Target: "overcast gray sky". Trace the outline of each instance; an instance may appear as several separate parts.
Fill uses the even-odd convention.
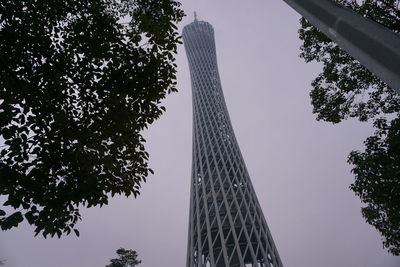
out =
[[[288,267],[400,267],[400,258],[391,256],[383,250],[379,234],[361,218],[359,199],[348,189],[353,180],[346,158],[350,150],[362,148],[364,139],[372,133],[372,128],[367,124],[352,120],[336,125],[316,121],[309,100],[310,83],[321,68],[318,64],[307,64],[298,57],[300,43],[297,32],[299,15],[281,0],[254,0],[250,1],[228,0],[185,0],[182,6],[188,15],[180,25],[180,30],[193,20],[193,10],[197,11],[199,19],[210,22],[215,30],[218,60],[223,89],[235,132],[261,205],[284,265]],[[151,126],[146,134],[151,167],[156,171],[143,186],[142,193],[138,199],[118,197],[114,198],[107,207],[82,210],[83,221],[77,225],[82,237],[69,236],[59,239],[33,238],[33,228],[25,224],[17,229],[0,233],[0,259],[7,259],[7,267],[90,267],[105,266],[120,246],[137,250],[143,267],[168,266],[185,266],[189,201],[189,187],[191,162],[192,113],[190,79],[187,61],[183,46],[179,46],[178,63],[178,93],[169,96],[164,103],[167,108],[166,114]]]

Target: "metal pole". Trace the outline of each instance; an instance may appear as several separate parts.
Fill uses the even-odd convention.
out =
[[[400,35],[393,32],[387,28],[348,9],[331,0],[283,0],[322,32],[383,81],[400,94]]]

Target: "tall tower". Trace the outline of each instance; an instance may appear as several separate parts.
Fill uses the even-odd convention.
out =
[[[190,205],[187,267],[239,267],[279,267],[283,266],[259,204],[232,128],[224,98],[218,71],[214,35],[212,25],[203,21],[198,21],[195,14],[195,20],[183,28],[183,39],[189,63],[192,87],[193,105],[193,148],[192,171]]]

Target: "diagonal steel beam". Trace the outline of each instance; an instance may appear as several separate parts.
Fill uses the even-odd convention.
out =
[[[387,28],[348,9],[331,0],[283,0],[332,40],[393,89],[400,93],[400,35],[395,33]]]

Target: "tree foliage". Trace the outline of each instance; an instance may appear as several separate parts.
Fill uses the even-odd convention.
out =
[[[349,117],[356,117],[361,121],[365,121],[380,114],[400,113],[400,96],[344,51],[340,47],[307,21],[303,17],[300,21],[301,27],[299,31],[299,36],[303,43],[301,49],[300,57],[304,58],[306,62],[316,61],[323,63],[323,70],[312,83],[312,90],[310,94],[313,107],[313,112],[317,114],[317,119],[337,123]],[[365,0],[361,1],[349,0],[336,0],[341,4],[350,8],[359,13],[383,25],[397,33],[400,33],[400,17],[399,0]]]
[[[127,250],[123,248],[121,248],[116,251],[119,256],[119,258],[110,260],[111,264],[106,265],[106,267],[132,267],[136,266],[141,263],[141,261],[137,259],[138,255],[136,251],[131,250]]]
[[[4,206],[9,208],[0,211],[0,228],[5,230],[15,227],[25,219],[35,227],[35,234],[56,235],[69,234],[73,228],[78,236],[75,224],[80,219],[79,206],[88,207],[107,204],[109,195],[120,194],[138,196],[140,185],[151,171],[147,162],[149,156],[144,147],[144,140],[140,132],[160,116],[165,109],[159,103],[167,94],[176,91],[176,67],[174,59],[179,40],[176,25],[184,15],[179,3],[172,0],[100,0],[82,1],[76,0],[26,1],[2,0],[0,4],[0,114],[0,136],[4,141],[0,148],[0,194],[5,196]]]
[[[303,42],[300,55],[307,62],[315,61],[323,64],[323,71],[312,81],[312,89],[310,94],[314,112],[317,116],[317,120],[322,120],[334,123],[338,123],[347,118],[356,118],[361,121],[374,120],[374,125],[377,129],[376,134],[365,141],[366,148],[365,152],[352,152],[349,157],[349,161],[354,167],[352,171],[355,175],[355,181],[351,188],[367,206],[361,210],[366,221],[378,229],[384,238],[384,245],[393,254],[400,255],[400,208],[399,204],[400,186],[400,169],[398,122],[400,118],[400,95],[380,80],[353,58],[306,20],[303,17],[300,21],[299,37]],[[337,2],[374,21],[383,25],[399,35],[400,32],[400,0],[334,0]],[[397,146],[397,150],[393,148]]]
[[[349,162],[355,166],[352,170],[356,177],[355,183],[351,185],[351,189],[368,205],[362,208],[362,213],[368,223],[372,225],[385,237],[384,246],[388,248],[390,252],[396,255],[400,255],[400,118],[392,120],[390,124],[384,119],[379,119],[374,123],[377,129],[376,133],[365,141],[366,148],[364,152],[354,151],[349,155]]]

